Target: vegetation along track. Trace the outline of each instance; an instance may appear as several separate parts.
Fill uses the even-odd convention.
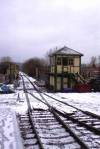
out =
[[[62,112],[51,106],[43,98],[42,100],[37,98],[35,95],[31,94],[33,97],[40,101],[44,103],[49,107],[47,111],[41,110],[43,111],[35,110],[31,110],[32,112],[30,113],[32,118],[32,122],[33,120],[34,122],[35,133],[36,131],[38,135],[37,138],[41,141],[37,141],[45,148],[51,148],[55,146],[55,148],[72,148],[70,149],[77,148],[85,148],[83,149],[90,148],[99,148],[100,146],[100,140],[99,129],[94,127],[93,124],[91,127],[91,124],[86,124],[83,120],[83,118],[82,111],[77,109],[77,111],[75,112],[70,114]],[[94,122],[94,118],[95,114],[91,117],[91,121],[90,122],[90,118],[88,115],[88,122],[92,123],[93,120]],[[84,115],[84,119],[87,120],[87,114],[85,113],[83,111]],[[59,128],[59,131],[55,129],[55,123],[57,124],[56,127]],[[26,91],[25,88],[24,80],[23,79],[24,91]],[[64,135],[63,136],[60,132],[64,131]],[[57,133],[58,131],[58,135],[59,136],[55,137]],[[67,140],[70,136],[70,141]],[[49,133],[49,138],[48,136]],[[78,114],[77,112],[78,110]],[[66,134],[67,132],[67,136]],[[42,95],[41,96],[42,98]],[[89,115],[89,112],[88,114]],[[67,137],[68,135],[68,138]],[[65,140],[67,141],[64,141]]]

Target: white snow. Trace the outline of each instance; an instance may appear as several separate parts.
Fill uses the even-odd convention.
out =
[[[15,113],[12,109],[11,111],[11,108],[3,107],[0,104],[0,149],[16,149],[20,148],[21,149],[23,148],[19,132],[18,126],[16,122],[16,118]]]
[[[17,132],[19,132],[15,116],[15,112],[24,114],[27,110],[27,104],[24,92],[21,90],[16,90],[16,93],[10,94],[0,94],[0,149],[17,149],[19,144],[16,142],[22,142],[20,141],[22,140],[17,138],[21,136],[16,133]],[[90,111],[99,115],[100,115],[100,94],[99,92],[95,93],[94,92],[92,93],[53,93],[46,93],[62,101],[66,102],[79,108],[85,110]],[[52,99],[50,99],[44,95],[42,94],[47,101],[53,106],[63,111],[70,112],[71,112],[75,109],[69,107],[57,102]],[[37,108],[48,109],[48,107],[43,103],[34,98],[30,95],[28,94],[31,104],[32,107]],[[32,93],[37,97],[40,98],[40,94],[39,96],[34,90],[30,84],[28,80],[25,80],[27,88],[28,88],[30,92],[30,88]],[[18,89],[23,89],[22,79],[21,81],[20,79],[20,85]],[[36,80],[31,78],[31,81],[35,81]],[[21,148],[22,147],[21,143],[20,144]]]
[[[73,105],[83,110],[86,110],[94,113],[100,115],[100,94],[99,92],[95,93],[91,92],[93,93],[58,93],[57,92],[56,97],[59,97],[59,99],[64,101],[65,102],[70,103],[68,104]]]

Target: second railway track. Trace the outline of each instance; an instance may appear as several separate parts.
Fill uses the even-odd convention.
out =
[[[44,149],[52,149],[50,148],[59,149],[57,148],[62,149],[79,149],[83,147],[77,142],[76,141],[73,136],[72,137],[69,131],[65,131],[67,130],[60,124],[49,110],[40,110],[36,109],[38,110],[34,110],[34,112],[32,112],[32,118],[34,122],[34,126],[40,138],[41,142],[42,145]],[[38,141],[38,139],[37,141],[34,133],[33,138],[31,136],[31,144],[29,144],[26,140],[30,138],[25,138],[25,133],[23,138],[25,143],[23,144],[28,148],[33,147],[35,149],[35,146],[37,149]],[[25,130],[25,128],[21,128],[22,126],[25,127],[23,124],[20,128]],[[27,125],[26,128],[30,129],[29,125],[28,127]],[[23,116],[20,118],[23,119]],[[26,136],[28,131],[27,129]],[[39,146],[38,147],[39,149]]]
[[[84,127],[81,126],[76,123],[74,123],[70,120],[56,113],[57,117],[56,117],[52,114],[50,110],[34,109],[36,110],[32,110],[31,117],[34,124],[34,128],[32,128],[29,116],[27,115],[29,114],[24,115],[20,115],[19,120],[20,118],[20,127],[22,134],[22,136],[24,140],[24,144],[26,148],[31,149],[34,147],[34,149],[38,147],[39,148],[40,148],[38,139],[36,135],[36,131],[38,135],[42,145],[44,149],[49,149],[54,148],[59,149],[63,148],[64,149],[95,149],[100,147],[100,136],[96,135],[95,134]],[[59,116],[60,120],[58,118]]]
[[[20,126],[20,128],[22,132],[22,137],[23,135],[23,128],[26,133],[23,138],[24,139],[25,147],[29,149],[34,149],[35,147],[47,149],[51,148],[58,149],[99,149],[100,147],[100,117],[92,113],[85,111],[83,111],[68,104],[63,102],[61,103],[64,104],[70,107],[75,108],[76,111],[75,111],[71,113],[67,113],[62,110],[61,111],[55,107],[54,107],[47,102],[41,93],[40,91],[39,93],[41,98],[36,97],[34,94],[30,93],[33,97],[41,102],[42,102],[48,106],[48,110],[42,110],[31,108],[30,110],[30,102],[28,96],[28,92],[25,87],[24,78],[23,80],[24,92],[25,92],[29,108],[27,114],[19,116]],[[57,99],[50,96],[52,98],[52,102],[54,99],[57,103]],[[33,140],[33,143],[28,143],[30,139]],[[34,134],[32,136],[27,130],[30,130],[28,131]],[[26,123],[24,122],[25,120],[26,118]],[[58,100],[58,102],[62,102],[60,101]],[[26,137],[29,136],[29,138]],[[33,126],[30,125],[35,125]]]

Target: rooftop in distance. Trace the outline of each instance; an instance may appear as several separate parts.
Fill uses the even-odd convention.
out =
[[[65,46],[64,47],[58,50],[57,50],[51,54],[50,55],[50,56],[57,55],[74,55],[83,56],[83,54],[76,51],[72,49]]]

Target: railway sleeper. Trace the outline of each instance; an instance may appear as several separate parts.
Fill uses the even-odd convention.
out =
[[[77,142],[78,142],[80,146],[84,149],[85,147],[85,149],[89,149],[88,145],[86,144],[75,134],[63,120],[58,116],[58,111],[56,114],[55,109],[52,109],[51,111],[59,122],[61,125],[62,123],[62,125],[65,129],[66,131],[70,133],[70,134],[76,141]]]
[[[70,120],[75,123],[77,123],[81,126],[83,126],[87,128],[89,130],[95,133],[96,134],[100,135],[100,130],[92,126],[80,121],[79,120],[74,118],[70,116],[68,115],[70,114],[64,113],[64,114],[56,109],[54,109],[55,111],[64,117],[65,117],[69,120]]]

